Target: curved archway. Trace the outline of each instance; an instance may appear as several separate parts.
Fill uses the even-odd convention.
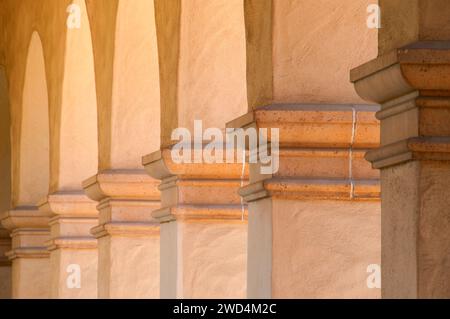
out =
[[[28,53],[23,91],[22,113],[20,126],[19,151],[19,168],[17,194],[14,198],[14,206],[33,206],[44,197],[47,195],[49,186],[49,172],[50,168],[49,159],[49,129],[48,96],[45,67],[44,57],[42,44],[38,33],[34,32],[31,37]]]
[[[62,98],[59,129],[58,160],[52,173],[52,191],[64,191],[81,190],[81,182],[97,172],[98,162],[97,108],[93,52],[89,23],[84,0],[74,0],[73,4],[78,5],[81,11],[79,28],[72,28],[67,30],[63,85],[62,90]]]

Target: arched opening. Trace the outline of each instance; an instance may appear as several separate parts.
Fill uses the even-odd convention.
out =
[[[48,96],[44,58],[42,44],[38,33],[34,32],[31,37],[28,53],[23,91],[23,96],[19,143],[20,143],[18,158],[19,162],[18,187],[18,194],[14,197],[16,201],[13,206],[34,206],[43,198],[47,195],[49,186],[49,129]]]
[[[120,0],[118,7],[116,27],[112,98],[110,168],[131,169],[141,169],[141,157],[160,148],[160,94],[156,32],[153,0]]]
[[[82,181],[96,173],[98,166],[97,110],[95,83],[94,63],[90,29],[84,0],[77,0],[72,3],[80,7],[80,28],[68,28],[66,42],[63,88],[59,130],[59,156],[57,166],[57,176],[52,176],[52,186],[56,188],[51,191],[65,191],[80,190]]]

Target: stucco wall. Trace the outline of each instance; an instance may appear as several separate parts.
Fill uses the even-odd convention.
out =
[[[292,103],[364,103],[362,99],[358,96],[349,80],[349,70],[376,57],[377,53],[377,30],[368,28],[366,23],[368,15],[367,6],[378,1],[374,0],[358,0],[346,1],[324,0],[275,0],[273,10],[273,66],[274,98],[275,102]]]

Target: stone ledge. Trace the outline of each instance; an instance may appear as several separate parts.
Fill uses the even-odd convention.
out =
[[[108,198],[121,199],[133,199],[152,200],[156,201],[160,199],[160,194],[157,188],[159,181],[152,178],[143,170],[111,170],[102,172],[84,181],[83,186],[87,195],[92,199],[99,202]]]
[[[48,251],[53,251],[59,249],[67,249],[86,250],[90,250],[97,249],[97,240],[91,237],[75,236],[69,237],[61,237],[53,238],[46,243]]]
[[[155,222],[153,223],[147,222],[110,222],[95,227],[91,229],[91,234],[98,239],[107,236],[132,237],[152,237],[159,236],[159,223]]]
[[[350,181],[337,179],[333,180],[313,179],[271,178],[267,180],[254,183],[240,189],[239,194],[243,197],[246,202],[251,202],[270,197],[275,199],[298,200],[306,199],[311,200],[334,200],[357,201],[376,201],[380,200],[380,186],[378,180],[357,180],[353,182],[354,187],[352,192],[352,187]]]
[[[420,160],[450,161],[450,137],[414,137],[406,140],[383,146],[376,150],[369,151],[366,155],[366,159],[372,163],[373,167],[379,169],[404,163],[409,161]]]
[[[423,41],[411,44],[386,54],[364,64],[350,71],[351,82],[353,82],[357,93],[365,100],[382,104],[414,92],[418,90],[433,91],[439,90],[448,91],[450,87],[450,77],[446,76],[450,71],[450,41]]]
[[[151,215],[161,223],[165,223],[177,220],[189,221],[206,222],[220,221],[225,222],[241,222],[247,220],[248,212],[246,207],[243,213],[241,205],[178,205],[178,207],[170,207],[157,210],[152,213]]]

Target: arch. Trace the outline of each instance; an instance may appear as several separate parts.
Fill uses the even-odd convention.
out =
[[[97,105],[95,83],[94,63],[91,36],[88,17],[84,0],[76,0],[71,3],[79,6],[81,10],[81,23],[79,28],[72,28],[67,30],[66,44],[65,49],[64,73],[62,89],[62,98],[60,115],[59,128],[58,153],[58,160],[51,165],[55,165],[52,170],[51,191],[64,191],[81,190],[81,181],[97,173],[98,164]]]
[[[19,147],[18,152],[19,169],[17,185],[14,189],[18,191],[13,197],[14,199],[13,206],[33,206],[44,197],[47,195],[49,186],[49,172],[50,168],[49,159],[49,115],[48,96],[45,66],[43,50],[41,40],[37,32],[33,32],[30,42],[26,64],[25,76],[22,101],[22,109],[20,121]]]
[[[110,152],[109,156],[110,162],[107,168],[134,169],[142,168],[141,157],[145,154],[158,150],[160,146],[160,96],[158,54],[153,0],[119,0],[116,22],[113,72],[111,122],[111,141],[110,150],[101,150]]]

